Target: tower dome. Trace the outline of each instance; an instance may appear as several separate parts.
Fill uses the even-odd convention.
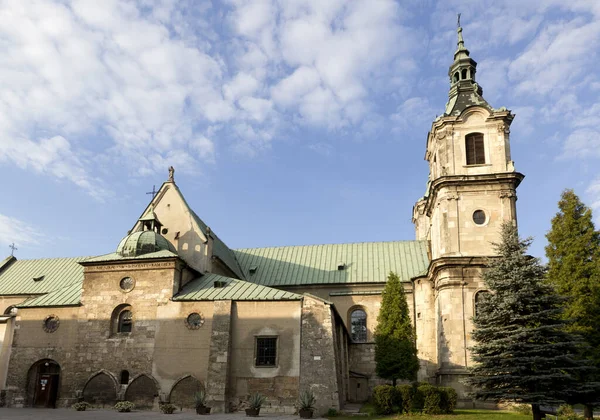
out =
[[[177,254],[176,249],[169,241],[160,234],[162,225],[158,219],[151,204],[146,215],[140,218],[141,226],[141,230],[131,233],[120,241],[116,252],[123,257],[133,257],[151,253],[163,250],[167,250]]]
[[[162,250],[167,250],[176,253],[175,247],[165,238],[153,230],[133,232],[121,240],[117,248],[117,253],[123,257],[133,257],[155,252]]]

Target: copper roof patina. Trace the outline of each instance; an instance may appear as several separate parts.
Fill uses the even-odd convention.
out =
[[[301,295],[272,288],[245,281],[209,273],[186,284],[182,290],[172,299],[175,301],[206,301],[223,300],[246,301],[269,301],[292,300],[298,300],[303,299]]]
[[[324,284],[367,283],[385,283],[389,272],[396,272],[402,281],[407,281],[422,274],[428,267],[427,241],[396,241],[392,242],[381,242],[315,245],[240,249],[235,251],[238,260],[247,274],[247,281],[268,286],[294,286]]]

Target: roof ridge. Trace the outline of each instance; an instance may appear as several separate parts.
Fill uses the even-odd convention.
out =
[[[15,262],[31,262],[38,261],[59,260],[83,260],[87,259],[94,258],[94,256],[78,256],[74,257],[53,257],[43,258],[21,259],[16,259],[15,257]]]
[[[398,243],[421,242],[426,242],[426,240],[398,240],[394,241],[369,241],[355,242],[333,243],[319,243],[315,244],[293,245],[270,246],[262,247],[257,247],[239,248],[231,249],[234,251],[239,251],[261,249],[292,248],[322,246],[336,245],[340,246],[345,245],[373,244],[383,244]]]

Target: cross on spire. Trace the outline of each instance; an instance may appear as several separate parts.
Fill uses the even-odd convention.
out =
[[[9,248],[11,248],[11,256],[14,256],[14,251],[19,249],[15,246],[14,241],[10,246],[9,244]]]
[[[154,199],[155,195],[156,197],[157,191],[155,189],[155,185],[153,185],[153,190],[150,192],[145,193],[148,195],[148,194],[152,194],[152,199]]]

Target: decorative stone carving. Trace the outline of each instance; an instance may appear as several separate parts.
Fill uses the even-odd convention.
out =
[[[512,198],[516,197],[516,194],[514,190],[503,190],[501,191],[500,191],[498,196],[502,199],[505,198]]]

